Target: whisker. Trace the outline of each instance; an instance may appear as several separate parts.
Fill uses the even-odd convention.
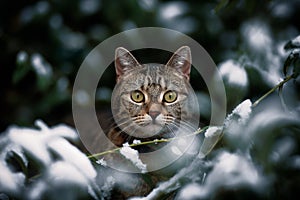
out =
[[[166,126],[166,128],[170,131],[170,135],[173,137],[177,136],[176,135],[175,131],[169,126]]]
[[[179,131],[180,129],[189,133],[194,131],[195,130],[190,127],[185,126],[181,126],[183,125],[181,124],[177,122],[178,123],[174,122],[172,123],[170,123],[169,126],[171,126],[176,127]]]
[[[126,128],[127,129],[128,129],[133,126],[135,125],[132,124],[124,128],[119,131],[113,133],[115,134],[111,135],[112,137],[108,139],[114,140],[122,134],[120,133],[125,133],[127,134],[126,135],[130,136],[126,133]],[[126,137],[125,140],[127,139]]]

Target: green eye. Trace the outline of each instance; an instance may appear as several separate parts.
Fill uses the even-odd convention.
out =
[[[172,103],[172,102],[176,101],[177,97],[177,93],[174,91],[167,91],[164,95],[163,97],[164,101],[168,103]]]
[[[140,91],[136,90],[132,92],[131,93],[131,98],[134,102],[139,103],[143,102],[144,100],[144,94]]]

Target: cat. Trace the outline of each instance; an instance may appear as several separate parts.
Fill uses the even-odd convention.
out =
[[[121,146],[126,142],[131,143],[135,138],[144,141],[162,138],[169,138],[174,137],[179,134],[186,134],[195,131],[198,126],[197,107],[198,103],[189,82],[191,69],[191,54],[189,46],[183,46],[176,51],[165,65],[161,64],[140,64],[132,54],[124,48],[120,47],[116,49],[115,54],[116,85],[112,96],[112,112],[116,123],[114,128],[110,130],[107,136],[116,146]]]
[[[164,138],[172,138],[193,133],[197,128],[199,124],[199,114],[197,98],[190,84],[191,60],[191,52],[189,46],[182,46],[174,53],[166,64],[140,64],[137,60],[127,49],[120,47],[115,50],[115,60],[116,82],[111,99],[111,106],[114,122],[106,135],[113,145],[110,149],[121,147],[125,142],[130,144],[137,139],[142,142]],[[103,157],[106,162],[120,170],[110,170],[106,168],[99,173],[99,177],[114,176],[116,181],[112,194],[111,199],[126,199],[133,196],[145,196],[160,182],[166,180],[169,176],[169,169],[142,174],[136,173],[130,174],[119,171],[127,167],[128,161],[118,153],[112,153]],[[152,152],[165,146],[166,142],[160,144],[144,145],[133,147],[141,153]],[[148,166],[172,157],[169,151],[159,156],[157,161],[150,160],[148,163],[140,157],[143,162]],[[175,174],[177,169],[183,167],[177,163],[182,159],[178,159],[175,163]]]

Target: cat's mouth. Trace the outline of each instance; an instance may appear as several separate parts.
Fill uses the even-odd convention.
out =
[[[169,116],[164,116],[161,114],[159,114],[155,117],[148,115],[136,117],[133,121],[135,125],[133,129],[133,133],[129,133],[131,135],[138,138],[151,138],[155,136],[159,136],[161,137],[167,132],[172,132],[174,131],[174,127],[171,129],[168,125],[173,122],[174,118]]]

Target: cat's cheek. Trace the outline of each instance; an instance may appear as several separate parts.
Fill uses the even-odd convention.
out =
[[[181,116],[181,105],[178,103],[174,103],[176,104],[171,104],[166,106],[167,112],[169,113],[176,118],[180,118]]]
[[[138,113],[140,109],[138,108],[140,107],[135,104],[131,102],[131,100],[126,99],[128,98],[122,98],[121,101],[122,102],[120,108],[117,108],[121,110],[126,110],[129,116],[127,117],[132,116],[138,115],[136,114]]]
[[[164,118],[164,115],[163,114],[159,114],[156,118],[155,121],[156,123],[162,126],[166,124],[166,122]]]

